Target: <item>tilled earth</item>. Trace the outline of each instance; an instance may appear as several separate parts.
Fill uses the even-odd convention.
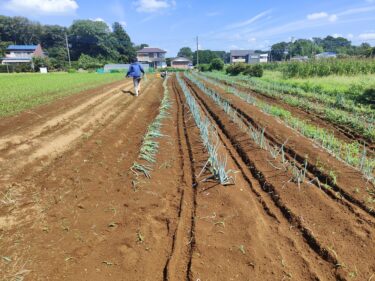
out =
[[[332,188],[327,190],[312,184],[296,184],[288,180],[291,175],[280,169],[276,169],[278,164],[270,160],[266,152],[258,148],[222,110],[190,81],[186,82],[202,111],[217,129],[220,142],[220,152],[228,155],[228,168],[236,171],[234,185],[222,186],[212,180],[206,180],[210,175],[201,172],[208,157],[186,103],[184,95],[174,76],[167,83],[171,100],[171,108],[162,128],[163,137],[159,139],[159,151],[150,179],[140,177],[135,185],[131,166],[137,159],[142,140],[148,126],[157,115],[163,92],[162,81],[155,78],[148,81],[137,99],[130,94],[131,82],[119,82],[72,96],[13,117],[0,120],[0,162],[1,168],[0,191],[0,275],[3,280],[195,280],[375,280],[375,217],[349,183],[368,185],[356,172],[325,155],[323,150],[312,147],[310,143],[275,120],[223,93],[221,95],[244,114],[241,122],[268,126],[269,140],[279,144],[286,135],[290,140],[289,155],[308,153],[338,170],[345,168]],[[311,168],[309,177],[324,177]]]

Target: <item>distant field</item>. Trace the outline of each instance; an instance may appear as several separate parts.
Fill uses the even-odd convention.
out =
[[[312,92],[323,93],[331,95],[340,95],[345,94],[354,96],[360,94],[362,94],[365,89],[371,88],[375,88],[375,75],[371,74],[361,74],[354,76],[337,76],[333,75],[322,77],[298,78],[285,78],[281,72],[277,71],[268,71],[266,70],[261,80],[272,82],[277,82],[293,86],[296,86],[306,91]]]
[[[34,107],[41,104],[47,103],[58,98],[76,93],[85,90],[116,81],[123,78],[123,74],[119,73],[109,74],[85,73],[76,73],[72,74],[66,73],[52,73],[48,74],[0,74],[0,116],[2,117],[12,115],[24,110]]]

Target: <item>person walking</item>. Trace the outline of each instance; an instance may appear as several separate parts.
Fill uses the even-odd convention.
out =
[[[139,63],[137,59],[135,59],[132,64],[131,64],[127,73],[126,77],[132,77],[133,79],[134,86],[135,92],[135,96],[139,96],[141,79],[142,78],[142,74],[144,75],[145,73],[143,67]]]

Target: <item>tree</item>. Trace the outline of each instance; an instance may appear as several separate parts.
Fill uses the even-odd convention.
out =
[[[112,35],[116,40],[116,48],[120,55],[120,60],[125,63],[129,63],[130,62],[135,58],[136,58],[136,53],[132,42],[129,36],[126,32],[121,24],[117,22],[116,21],[113,25],[113,31]]]
[[[139,45],[137,45],[135,46],[135,50],[138,51],[146,47],[150,47],[148,46],[150,45],[143,43]]]
[[[322,39],[318,38],[314,38],[315,43],[319,46],[323,47],[324,51],[327,52],[335,52],[339,53],[339,52],[340,47],[342,52],[345,49],[349,49],[351,46],[351,41],[347,40],[346,38],[340,37],[334,38],[336,37],[330,36],[325,37],[327,38]]]
[[[112,59],[119,55],[114,45],[115,41],[110,35],[110,30],[106,23],[100,21],[84,20],[76,20],[73,24],[69,29],[70,36],[70,41],[72,45],[72,59],[75,60],[79,58],[83,53],[88,55],[92,57],[97,57],[100,55],[105,58]]]
[[[67,34],[67,28],[56,25],[44,25],[42,29],[42,33],[40,37],[40,43],[42,43],[42,47],[47,49],[55,47],[64,47],[65,49],[66,43],[65,35]]]
[[[315,54],[323,52],[323,48],[320,46],[316,45],[313,41],[305,39],[299,39],[290,44],[289,50],[290,54],[290,57],[297,56],[306,56],[311,57]]]
[[[288,49],[289,45],[290,44],[285,42],[282,42],[272,45],[271,50],[271,55],[273,60],[276,61],[281,61],[285,59],[286,57],[286,53]]]
[[[224,64],[223,60],[219,58],[216,58],[212,60],[210,65],[210,69],[212,70],[216,70],[220,71],[223,70],[224,66]]]
[[[193,53],[190,47],[182,47],[179,51],[177,55],[179,57],[184,57],[189,59],[193,59]]]
[[[218,58],[218,56],[214,51],[208,50],[200,50],[199,53],[199,63],[206,64],[210,64],[213,59]],[[193,57],[193,64],[196,65],[197,63],[197,53],[195,50]]]

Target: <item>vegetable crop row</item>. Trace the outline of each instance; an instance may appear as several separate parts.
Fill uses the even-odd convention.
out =
[[[220,82],[224,81],[231,85],[238,85],[244,88],[259,92],[271,97],[279,99],[292,106],[301,108],[306,111],[312,111],[317,114],[324,116],[325,119],[333,123],[351,127],[355,131],[372,141],[375,141],[375,115],[373,110],[370,110],[368,115],[365,117],[363,112],[358,112],[353,109],[352,112],[341,110],[333,106],[329,106],[326,104],[320,104],[309,100],[304,96],[300,96],[295,92],[287,94],[288,92],[283,87],[273,83],[269,83],[265,81],[255,80],[251,78],[246,80],[246,82],[237,80],[224,75],[214,73],[209,74],[205,73],[204,76],[214,79]]]
[[[164,135],[161,132],[162,125],[162,121],[169,115],[168,111],[171,107],[170,100],[170,96],[167,85],[168,78],[163,82],[164,91],[164,95],[159,108],[159,113],[152,123],[149,126],[145,135],[143,139],[138,158],[140,160],[144,160],[141,162],[134,162],[131,170],[137,177],[140,173],[149,178],[151,177],[151,172],[153,169],[152,164],[156,163],[156,156],[158,152],[159,148],[159,142],[156,140]]]
[[[221,184],[226,185],[234,183],[233,177],[229,175],[232,171],[227,169],[226,171],[227,155],[219,155],[219,147],[220,143],[218,135],[216,130],[207,117],[202,118],[201,113],[199,106],[190,92],[185,83],[181,78],[180,75],[177,75],[177,80],[183,92],[191,113],[198,128],[204,145],[208,152],[209,158],[207,162],[204,167],[209,168],[214,177],[219,180]]]
[[[225,86],[212,79],[202,76],[198,76],[202,79],[235,95],[247,103],[256,106],[266,113],[279,118],[287,125],[301,133],[303,135],[316,141],[321,146],[337,158],[358,169],[369,179],[374,180],[375,159],[369,158],[367,155],[366,148],[363,148],[358,142],[346,143],[338,139],[331,133],[323,129],[292,116],[290,112],[281,108],[267,104],[246,93],[238,91],[237,88]],[[187,76],[195,82],[198,86],[206,89],[205,92],[215,92],[211,89],[209,89],[198,80],[191,75]]]
[[[250,137],[254,142],[258,146],[263,150],[268,151],[273,160],[275,160],[279,157],[285,171],[289,171],[292,175],[291,181],[295,182],[299,185],[306,180],[307,165],[307,161],[306,160],[303,167],[299,167],[297,162],[293,159],[290,162],[285,156],[284,144],[280,146],[270,143],[265,137],[265,128],[257,128],[251,124],[244,124],[238,112],[234,109],[231,106],[226,100],[220,97],[218,93],[207,87],[192,75],[186,74],[184,75],[191,81],[205,94],[209,97],[229,116],[232,121],[238,125],[240,129]]]

